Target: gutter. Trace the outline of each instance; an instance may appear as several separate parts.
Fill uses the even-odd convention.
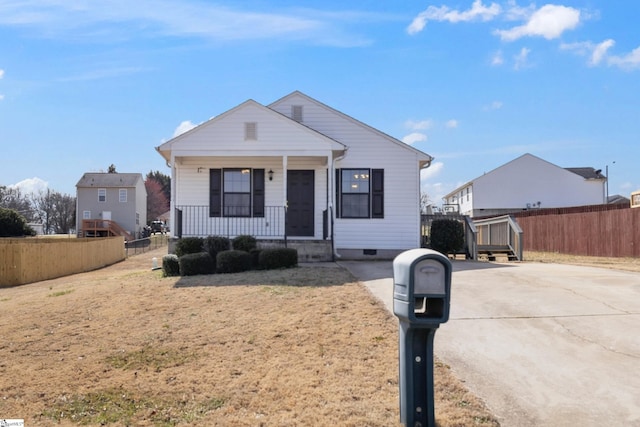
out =
[[[347,155],[348,147],[345,147],[342,155],[332,160],[331,171],[331,181],[333,182],[332,189],[332,193],[330,197],[330,201],[334,197],[336,192],[335,189],[337,184],[335,178],[336,163],[344,159]],[[341,258],[341,255],[337,251],[335,247],[334,230],[334,220],[335,214],[332,203],[330,207],[331,215],[331,243],[333,255],[333,261],[335,261],[335,258]]]

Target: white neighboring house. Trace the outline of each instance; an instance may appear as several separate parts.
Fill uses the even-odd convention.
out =
[[[461,214],[476,217],[499,215],[528,209],[568,207],[601,204],[605,202],[605,192],[606,176],[602,175],[600,170],[588,167],[574,168],[562,168],[533,155],[527,153],[455,189],[443,198],[445,205],[457,206]]]
[[[218,235],[232,238],[242,234],[252,235],[262,242],[320,242],[329,247],[328,257],[360,258],[367,257],[390,258],[404,250],[420,247],[420,170],[431,165],[432,157],[300,92],[296,91],[267,106],[249,100],[156,148],[171,167],[171,231],[177,237]]]

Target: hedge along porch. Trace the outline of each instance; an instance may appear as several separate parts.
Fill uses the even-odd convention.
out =
[[[294,92],[267,107],[250,100],[157,147],[171,168],[172,182],[172,208],[171,229],[175,235],[194,236],[220,235],[230,237],[245,234],[256,236],[262,245],[297,244],[304,246],[319,244],[330,248],[329,253],[348,258],[379,257],[390,258],[399,252],[420,246],[420,218],[419,213],[420,169],[429,166],[432,157],[299,92]]]

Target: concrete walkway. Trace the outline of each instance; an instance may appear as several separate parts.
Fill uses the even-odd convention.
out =
[[[482,398],[503,427],[538,426],[640,426],[640,274],[604,269],[554,264],[520,263],[501,264],[454,260],[450,321],[439,328],[435,337],[435,353],[473,393]],[[392,262],[377,262],[339,261],[366,285],[392,311]]]

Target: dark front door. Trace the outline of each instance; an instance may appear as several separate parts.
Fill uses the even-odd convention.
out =
[[[289,170],[287,173],[287,196],[288,200],[287,219],[287,236],[314,236],[314,170]]]

